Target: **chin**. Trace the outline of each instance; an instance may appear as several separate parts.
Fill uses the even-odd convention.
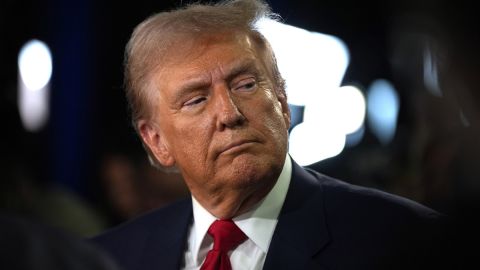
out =
[[[230,177],[225,178],[230,180],[230,182],[235,182],[241,187],[251,186],[252,187],[258,184],[262,185],[270,183],[269,179],[274,182],[280,173],[284,163],[278,165],[278,158],[275,163],[273,158],[269,158],[262,156],[244,154],[246,155],[241,155],[232,160],[232,163],[228,167]]]

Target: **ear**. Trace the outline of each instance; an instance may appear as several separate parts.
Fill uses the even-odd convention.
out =
[[[159,127],[147,120],[142,119],[137,122],[137,128],[144,144],[148,149],[150,153],[162,166],[167,167],[171,167],[175,165],[175,160],[164,138],[161,134]]]

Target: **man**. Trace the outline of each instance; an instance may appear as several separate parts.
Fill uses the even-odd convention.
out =
[[[427,243],[435,239],[423,233],[434,229],[440,215],[434,211],[408,200],[373,190],[354,186],[299,167],[287,154],[290,117],[283,81],[277,68],[273,52],[264,37],[254,29],[254,22],[264,16],[272,16],[267,5],[259,1],[239,0],[210,5],[193,5],[174,11],[156,14],[140,24],[135,30],[126,48],[126,83],[133,121],[152,162],[161,168],[174,168],[181,173],[191,193],[191,198],[153,212],[96,237],[94,241],[111,253],[125,269],[390,269],[421,265],[429,255]]]

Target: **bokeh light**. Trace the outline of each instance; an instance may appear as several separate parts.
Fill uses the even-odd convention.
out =
[[[27,89],[33,91],[41,89],[49,82],[52,74],[52,57],[49,48],[44,42],[34,39],[25,44],[20,51],[18,59],[18,65],[21,79]]]
[[[392,84],[386,80],[378,79],[373,82],[369,88],[367,99],[368,108],[367,111],[369,123],[369,126],[372,132],[379,140],[383,144],[387,144],[392,140],[395,135],[400,104],[398,95]]]
[[[49,104],[50,88],[49,84],[52,74],[52,57],[49,48],[44,42],[37,40],[31,40],[25,44],[19,52],[18,61],[18,68],[19,72],[18,81],[18,106],[19,112],[23,126],[27,131],[34,132],[40,130],[48,120],[49,110]]]

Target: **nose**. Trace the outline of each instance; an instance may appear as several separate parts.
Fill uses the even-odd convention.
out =
[[[216,94],[216,100],[215,105],[217,117],[216,125],[217,129],[221,131],[227,128],[233,128],[242,125],[245,121],[245,117],[239,109],[234,99],[232,98],[231,93],[228,87],[221,87],[221,89],[217,89]]]

